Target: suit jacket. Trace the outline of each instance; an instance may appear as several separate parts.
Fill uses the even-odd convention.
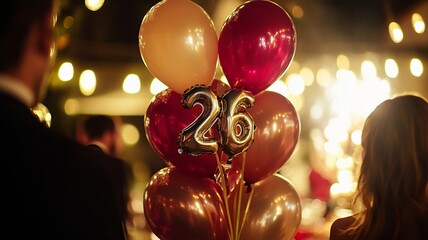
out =
[[[0,216],[1,220],[0,239],[69,239],[78,240],[89,239],[94,240],[125,239],[124,221],[126,212],[124,163],[117,159],[106,155],[82,145],[72,139],[56,133],[41,123],[25,105],[10,96],[0,93],[0,134],[2,141],[0,148],[0,189],[2,193],[0,199]]]

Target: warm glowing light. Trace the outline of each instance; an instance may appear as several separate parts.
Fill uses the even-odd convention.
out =
[[[312,70],[308,68],[303,68],[300,70],[300,74],[302,77],[306,86],[311,86],[313,84],[314,80],[314,74]]]
[[[336,162],[336,167],[339,169],[352,169],[352,168],[354,164],[352,157],[346,157],[344,158],[339,158]]]
[[[402,30],[399,24],[395,22],[391,22],[388,27],[389,33],[391,38],[394,43],[398,43],[402,42],[402,41],[404,37]]]
[[[292,16],[295,18],[299,19],[303,17],[304,15],[304,13],[303,9],[298,5],[296,5],[292,7],[291,12]]]
[[[133,212],[143,214],[144,212],[144,210],[143,201],[139,199],[132,199],[131,203],[131,207],[133,211]]]
[[[304,80],[303,79],[300,75],[296,74],[292,74],[288,76],[286,80],[288,88],[291,94],[296,95],[300,95],[304,92],[305,88]]]
[[[371,79],[376,77],[377,76],[377,72],[375,64],[372,61],[366,60],[362,62],[361,69],[362,76],[366,79]]]
[[[62,81],[69,81],[73,78],[74,74],[74,68],[72,64],[73,63],[68,62],[63,62],[59,68],[58,73],[58,78]]]
[[[151,83],[150,88],[150,92],[154,95],[155,95],[160,92],[166,89],[168,89],[168,86],[167,86],[158,79],[156,78],[154,78]]]
[[[124,143],[129,145],[133,145],[137,143],[139,141],[140,135],[138,130],[134,125],[130,124],[124,124],[122,127],[121,131],[121,135]]]
[[[96,88],[96,77],[95,73],[91,70],[86,70],[81,73],[79,81],[79,87],[82,94],[86,96],[89,96],[93,94]]]
[[[37,103],[37,105],[33,108],[31,109],[33,113],[34,114],[36,115],[38,119],[48,127],[52,126],[51,125],[52,116],[51,115],[48,109],[45,105],[41,103]]]
[[[337,67],[340,69],[349,69],[350,65],[350,62],[348,57],[344,55],[340,55],[337,57],[336,64],[337,62]]]
[[[329,85],[331,82],[331,76],[328,70],[324,69],[319,69],[316,75],[316,77],[317,83],[321,86],[325,87]]]
[[[362,132],[361,130],[354,130],[351,134],[351,139],[352,143],[356,144],[354,145],[359,145],[361,144],[361,140]]]
[[[343,150],[340,145],[339,143],[332,141],[328,141],[324,143],[324,151],[325,151],[329,154],[333,155],[334,156],[339,156],[343,154]]]
[[[85,0],[85,5],[88,9],[92,11],[96,11],[100,9],[103,5],[104,4],[104,0]]]
[[[413,28],[416,33],[420,34],[424,33],[425,29],[425,23],[423,17],[418,13],[413,13],[412,16],[412,24]]]
[[[397,64],[395,60],[393,59],[386,59],[385,64],[385,72],[387,76],[391,78],[395,78],[397,77],[399,73],[399,69]]]
[[[323,109],[318,105],[313,105],[311,109],[310,114],[311,118],[316,119],[314,120],[320,119],[323,115]]]
[[[339,183],[334,183],[330,188],[330,193],[332,196],[336,196],[340,194],[340,187]]]
[[[346,127],[340,122],[336,122],[340,124],[328,124],[324,130],[324,134],[326,138],[327,139],[336,142],[345,142],[348,138],[348,133]]]
[[[416,77],[420,77],[423,73],[423,64],[421,60],[417,58],[413,58],[410,63],[410,70],[412,75]]]
[[[78,101],[75,99],[67,99],[65,102],[64,106],[64,110],[67,115],[72,115],[77,114],[77,113],[80,109],[80,105]]]
[[[341,169],[338,173],[338,182],[341,183],[352,182],[353,180],[353,175],[352,171],[351,171],[347,169]]]
[[[354,72],[348,70],[338,69],[336,73],[336,77],[337,81],[342,82],[346,82],[346,83],[355,85],[357,80],[357,77]]]
[[[124,92],[131,94],[134,94],[139,92],[141,87],[141,82],[139,76],[135,74],[128,74],[124,80],[122,88]]]
[[[69,16],[65,17],[63,21],[63,25],[65,29],[69,29],[73,26],[74,22],[74,17],[72,16]]]
[[[286,85],[284,81],[280,80],[277,80],[271,85],[266,89],[269,91],[270,91],[278,93],[286,97],[290,94],[289,93]]]

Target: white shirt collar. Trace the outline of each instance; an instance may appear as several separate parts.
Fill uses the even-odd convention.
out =
[[[101,150],[105,153],[109,153],[109,149],[108,148],[105,144],[99,141],[92,141],[90,144],[96,145],[101,148]]]
[[[29,107],[33,104],[34,100],[34,95],[30,89],[25,85],[19,81],[11,77],[6,75],[0,74],[0,91],[5,92],[15,97]]]

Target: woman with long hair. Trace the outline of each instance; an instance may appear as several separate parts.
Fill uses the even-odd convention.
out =
[[[378,106],[368,117],[363,128],[362,139],[362,163],[358,180],[357,197],[354,204],[361,204],[362,210],[354,215],[338,219],[331,225],[330,240],[350,239],[355,240],[386,239],[390,240],[407,239],[415,240],[428,239],[428,102],[418,95],[404,94],[385,101]]]

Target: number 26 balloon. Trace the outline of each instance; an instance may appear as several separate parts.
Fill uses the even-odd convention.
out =
[[[245,112],[245,108],[251,107],[254,103],[254,98],[250,92],[234,89],[229,90],[223,96],[218,97],[207,87],[203,85],[198,85],[186,90],[182,97],[182,105],[188,109],[198,104],[203,107],[202,113],[189,125],[181,131],[178,140],[180,147],[180,151],[196,155],[205,153],[212,154],[217,152],[219,143],[224,151],[230,158],[248,149],[252,143],[254,138],[254,124],[253,120],[249,114]],[[218,126],[220,137],[218,141],[213,138],[205,137],[206,133],[210,130],[217,120],[221,121]]]

